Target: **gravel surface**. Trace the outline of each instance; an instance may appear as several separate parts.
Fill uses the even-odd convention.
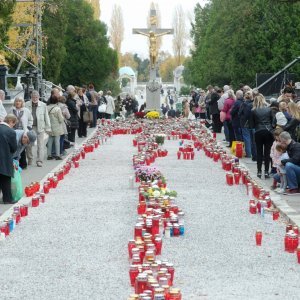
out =
[[[0,265],[2,276],[0,287],[0,299],[88,299],[113,300],[126,299],[131,291],[128,274],[129,266],[127,251],[127,241],[133,237],[133,229],[136,217],[137,191],[129,189],[128,177],[133,175],[131,157],[135,150],[132,146],[132,136],[116,136],[112,145],[104,145],[81,161],[79,169],[72,169],[70,173],[58,187],[47,196],[46,203],[37,208],[30,210],[30,214],[5,242],[0,245],[1,256]],[[163,241],[163,257],[175,264],[175,286],[181,288],[184,300],[200,299],[299,299],[300,291],[300,266],[296,262],[296,255],[283,252],[283,237],[285,229],[283,223],[273,223],[267,226],[259,215],[250,215],[248,211],[248,199],[242,186],[238,188],[225,185],[225,174],[220,165],[205,157],[203,152],[196,153],[195,161],[178,161],[175,156],[178,149],[178,141],[167,141],[165,145],[170,154],[164,158],[158,158],[156,164],[167,178],[170,188],[178,192],[177,204],[185,211],[186,236]],[[254,233],[257,229],[263,229],[263,247],[255,247]]]
[[[296,299],[300,299],[300,267],[297,263],[296,255],[285,253],[283,249],[283,238],[285,231],[285,225],[281,222],[274,222],[268,226],[260,215],[250,215],[248,210],[249,205],[244,186],[227,186],[225,182],[225,172],[221,169],[221,165],[206,157],[203,151],[196,152],[195,161],[177,160],[178,142],[167,141],[165,146],[169,151],[169,156],[158,161],[157,165],[167,178],[169,187],[178,191],[178,204],[185,212],[185,224],[186,236],[164,240],[163,255],[175,264],[175,285],[182,289],[183,299]],[[263,243],[261,248],[255,245],[255,232],[259,229],[263,230]]]
[[[69,175],[46,198],[46,203],[30,210],[29,214],[6,241],[0,245],[0,268],[2,275],[0,287],[0,299],[106,299],[127,299],[130,292],[130,287],[128,271],[129,267],[127,247],[128,240],[133,237],[133,228],[136,215],[136,204],[137,192],[129,188],[129,178],[133,173],[131,162],[133,150],[132,139],[127,136],[117,136],[111,145],[100,146],[96,152],[88,154],[85,160],[80,160],[80,169],[72,169]]]

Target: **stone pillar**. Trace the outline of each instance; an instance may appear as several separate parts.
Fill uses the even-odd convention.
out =
[[[8,67],[5,65],[0,65],[0,89],[4,90],[6,97],[7,100],[11,99],[9,98],[11,97],[7,96],[7,81]]]

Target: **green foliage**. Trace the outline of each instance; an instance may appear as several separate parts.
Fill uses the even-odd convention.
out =
[[[300,9],[300,3],[295,4],[283,3],[279,1],[267,0],[212,0],[202,8],[199,4],[195,7],[195,20],[193,24],[191,33],[196,47],[192,53],[192,59],[186,62],[184,76],[186,83],[204,87],[209,84],[218,85],[231,84],[236,87],[241,82],[251,86],[255,86],[255,77],[256,73],[276,72],[299,55],[300,45],[300,21],[299,17]]]
[[[65,0],[59,1],[51,0],[50,6],[45,10],[43,18],[44,26],[44,31],[48,39],[47,48],[45,52],[44,66],[47,79],[51,79],[64,85],[72,84],[80,86],[84,84],[93,83],[97,89],[101,87],[108,76],[114,77],[117,72],[118,61],[116,52],[109,47],[109,42],[107,36],[107,29],[105,24],[93,18],[93,10],[91,6],[83,0]],[[52,4],[57,5],[57,9],[53,8]]]
[[[182,86],[180,90],[180,95],[189,95],[190,93],[190,88],[187,86]]]
[[[150,62],[149,59],[146,59],[142,60],[135,52],[133,59],[134,57],[134,61],[137,62],[138,81],[145,82],[149,81],[149,66]]]
[[[0,51],[5,46],[3,45],[7,43],[8,39],[7,33],[10,26],[12,22],[12,14],[16,1],[14,0],[1,0],[0,3]]]

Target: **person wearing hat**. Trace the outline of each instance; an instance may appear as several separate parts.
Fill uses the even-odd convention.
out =
[[[26,132],[24,130],[20,130],[19,129],[15,130],[16,134],[17,148],[16,152],[13,155],[13,159],[14,159],[19,161],[21,157],[21,154],[26,147],[31,144],[31,145],[35,142],[37,137],[36,136],[35,132],[31,130]]]

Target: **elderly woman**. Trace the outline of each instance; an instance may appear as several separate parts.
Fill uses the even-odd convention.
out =
[[[62,160],[61,156],[60,155],[60,136],[65,133],[64,132],[63,126],[64,118],[61,110],[59,106],[58,105],[58,97],[54,95],[50,97],[49,102],[50,103],[47,107],[51,125],[51,132],[49,132],[49,138],[47,148],[48,158],[47,156],[48,161],[53,159],[52,152],[52,148],[53,142],[55,145],[55,157],[53,157],[57,160]]]
[[[24,99],[20,97],[16,97],[14,101],[13,107],[10,109],[9,114],[11,114],[15,115],[17,119],[17,123],[14,128],[16,130],[23,130],[25,134],[30,130],[32,129],[33,123],[33,118],[32,114],[29,109],[25,107],[25,103]],[[20,155],[20,160],[19,164],[22,169],[27,169],[26,152],[25,147]]]

